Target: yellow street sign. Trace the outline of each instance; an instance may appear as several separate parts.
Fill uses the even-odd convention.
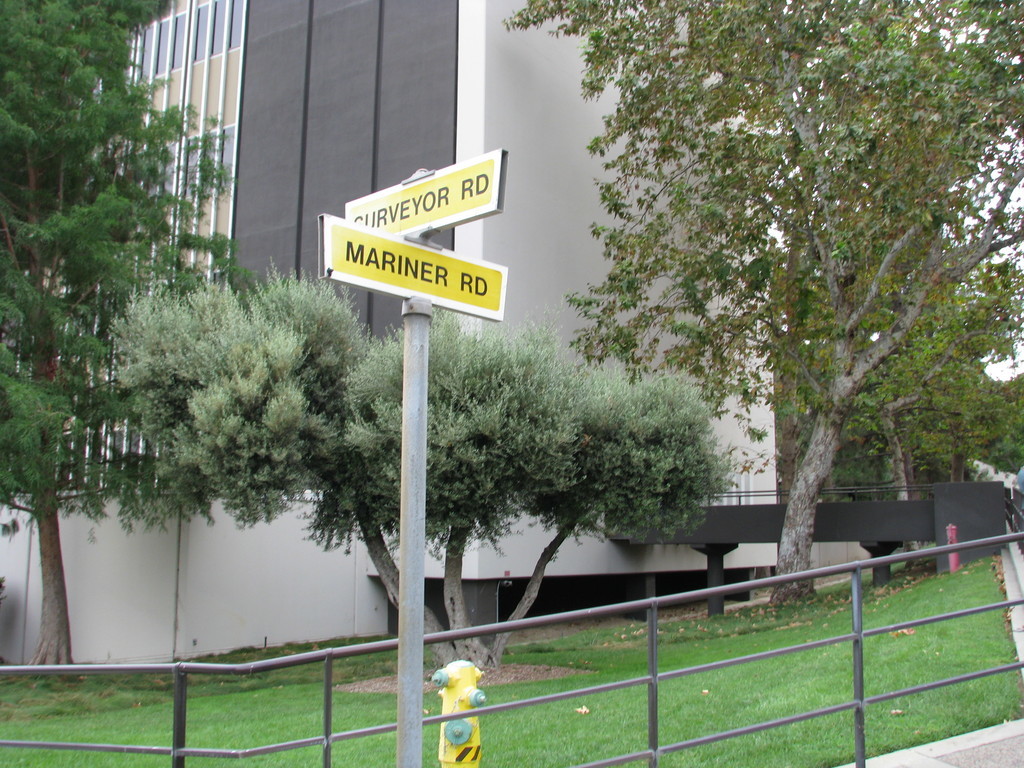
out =
[[[320,275],[348,284],[405,298],[417,296],[430,299],[433,304],[474,316],[501,321],[503,317],[507,278],[507,267],[485,262],[462,259],[450,250],[416,245],[402,238],[326,214],[319,216],[320,242]]]
[[[440,169],[413,176],[411,180],[346,203],[345,219],[351,222],[397,234],[404,234],[445,229],[486,216],[501,212],[504,202],[504,188],[507,151],[497,150],[487,154]]]

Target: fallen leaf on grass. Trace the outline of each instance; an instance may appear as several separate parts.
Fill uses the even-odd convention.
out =
[[[575,709],[575,710],[578,714],[585,715],[590,713],[590,709],[585,706],[581,706],[581,707]]]
[[[889,633],[893,637],[897,637],[901,635],[912,635],[916,634],[916,630],[912,628],[905,628]]]

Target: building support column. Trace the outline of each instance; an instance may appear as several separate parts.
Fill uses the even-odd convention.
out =
[[[725,580],[724,558],[726,554],[738,548],[738,543],[721,543],[717,544],[710,544],[692,545],[693,549],[707,556],[707,584],[709,588],[724,586]],[[725,599],[723,595],[708,598],[708,616],[723,615]]]

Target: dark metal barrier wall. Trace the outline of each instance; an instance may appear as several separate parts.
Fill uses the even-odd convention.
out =
[[[1020,661],[871,696],[865,696],[863,642],[869,637],[1024,604],[1024,598],[983,605],[868,630],[863,627],[862,573],[873,568],[926,558],[940,557],[977,547],[1024,546],[1024,533],[1016,533],[780,576],[597,608],[432,634],[425,638],[427,644],[604,617],[647,612],[648,672],[644,676],[513,702],[474,709],[474,717],[639,686],[648,687],[648,748],[581,765],[574,768],[600,768],[645,760],[654,768],[662,755],[842,712],[850,712],[856,766],[863,768],[866,760],[864,713],[868,706],[901,697],[1024,668]],[[313,746],[321,747],[324,767],[331,767],[331,746],[340,741],[396,731],[394,723],[338,733],[332,732],[332,660],[398,649],[395,639],[244,664],[220,664],[180,662],[174,664],[26,666],[0,667],[0,676],[139,674],[172,674],[174,678],[172,744],[168,746],[117,745],[88,743],[0,740],[0,747],[167,755],[173,768],[184,768],[188,757],[245,758]],[[659,609],[788,583],[846,574],[850,576],[853,619],[850,633],[728,660],[659,672],[657,632]],[[660,743],[659,732],[658,684],[663,681],[848,642],[852,648],[851,699],[835,705],[680,742]],[[187,747],[186,719],[189,675],[245,675],[307,664],[320,664],[323,668],[323,732],[309,738],[242,749],[200,749]],[[459,718],[463,712],[423,718],[424,726]]]

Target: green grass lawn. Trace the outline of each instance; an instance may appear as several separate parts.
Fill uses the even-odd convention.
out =
[[[850,700],[851,649],[845,644],[660,683],[661,743],[675,742]],[[170,678],[151,677],[0,678],[0,738],[154,745],[170,744]],[[618,755],[646,747],[646,690],[645,686],[486,716],[482,724],[486,768],[555,768]],[[243,748],[314,736],[321,732],[321,665],[244,677],[190,677],[188,746],[193,747]],[[663,621],[658,629],[661,672],[846,633],[851,625],[849,589],[846,583],[824,588],[807,604],[777,608],[755,604],[721,617]],[[1015,660],[1002,613],[996,612],[871,638],[865,644],[867,695],[871,695]],[[868,753],[879,754],[1021,717],[1020,675],[1003,675],[869,707],[867,718]],[[505,662],[572,667],[588,673],[563,678],[488,687],[486,676],[481,682],[492,704],[645,675],[647,636],[643,621],[582,630],[558,639],[510,646]],[[846,713],[665,756],[661,765],[691,768],[758,765],[767,768],[830,768],[853,760],[852,714]],[[1001,600],[993,560],[982,560],[954,574],[933,576],[924,565],[896,573],[892,585],[878,591],[866,586],[865,627],[878,627],[927,615]],[[0,753],[2,766],[109,768],[167,766],[168,757],[3,749]],[[394,695],[334,692],[334,731],[395,721]],[[394,764],[394,735],[334,745],[334,766]],[[394,673],[394,656],[382,653],[367,659],[337,661],[334,673],[337,682]],[[258,768],[321,765],[319,749],[305,749],[242,761]],[[424,730],[424,765],[436,765],[437,726]],[[239,652],[216,660],[230,663],[282,653],[281,649]],[[225,765],[219,758],[188,758],[193,768]],[[424,711],[438,713],[438,696],[425,696]]]

